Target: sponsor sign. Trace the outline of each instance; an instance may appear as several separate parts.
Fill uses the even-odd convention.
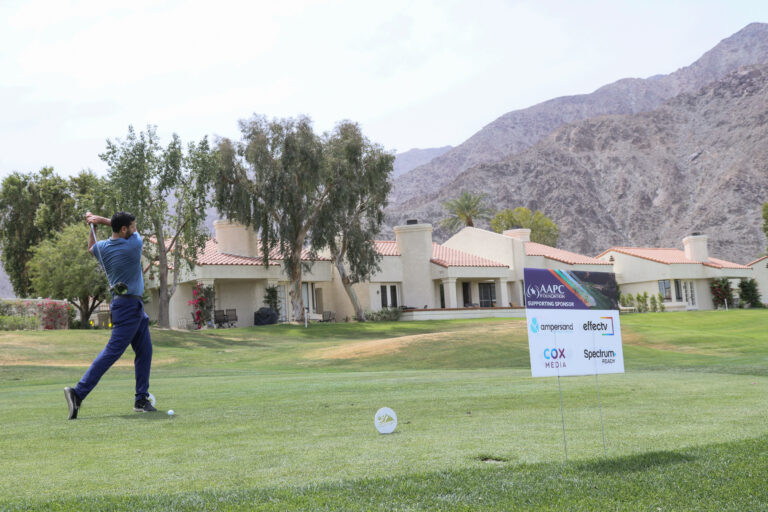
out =
[[[552,376],[585,375],[624,372],[623,357],[615,275],[611,273],[537,269],[526,268],[524,285],[531,368],[533,377]]]

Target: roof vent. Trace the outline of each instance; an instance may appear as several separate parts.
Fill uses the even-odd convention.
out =
[[[610,256],[608,261],[611,262],[615,262],[615,259],[613,255]]]
[[[703,234],[700,232],[695,232],[691,233],[691,236],[700,236]]]
[[[416,219],[409,219],[406,221],[406,225],[414,225],[418,224],[418,220]]]

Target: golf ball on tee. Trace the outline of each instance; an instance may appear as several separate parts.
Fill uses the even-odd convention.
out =
[[[167,414],[170,416],[173,416],[175,414],[173,410],[168,410]]]

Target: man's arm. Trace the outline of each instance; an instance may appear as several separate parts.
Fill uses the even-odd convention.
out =
[[[99,216],[92,214],[90,211],[86,213],[86,220],[87,224],[106,225],[111,225],[111,220],[104,217]],[[93,231],[89,231],[89,240],[88,249],[93,255],[93,249],[92,249],[96,242]]]

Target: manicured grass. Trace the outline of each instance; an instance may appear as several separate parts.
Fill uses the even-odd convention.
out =
[[[155,350],[152,384],[161,414],[132,414],[132,366],[113,367],[82,407],[79,420],[67,422],[62,386],[74,384],[107,339],[105,331],[8,333],[0,336],[0,407],[4,412],[0,449],[6,469],[0,477],[0,509],[112,510],[389,509],[488,509],[761,510],[768,502],[763,482],[768,475],[766,414],[768,338],[768,311],[623,315],[627,374],[599,377],[607,450],[604,457],[594,377],[561,378],[569,461],[564,461],[557,380],[530,378],[524,320],[482,320],[411,323],[292,326],[195,332],[153,331]],[[399,422],[395,435],[381,436],[373,428],[374,411],[385,405],[396,409]],[[170,407],[178,413],[172,419],[164,413]]]

